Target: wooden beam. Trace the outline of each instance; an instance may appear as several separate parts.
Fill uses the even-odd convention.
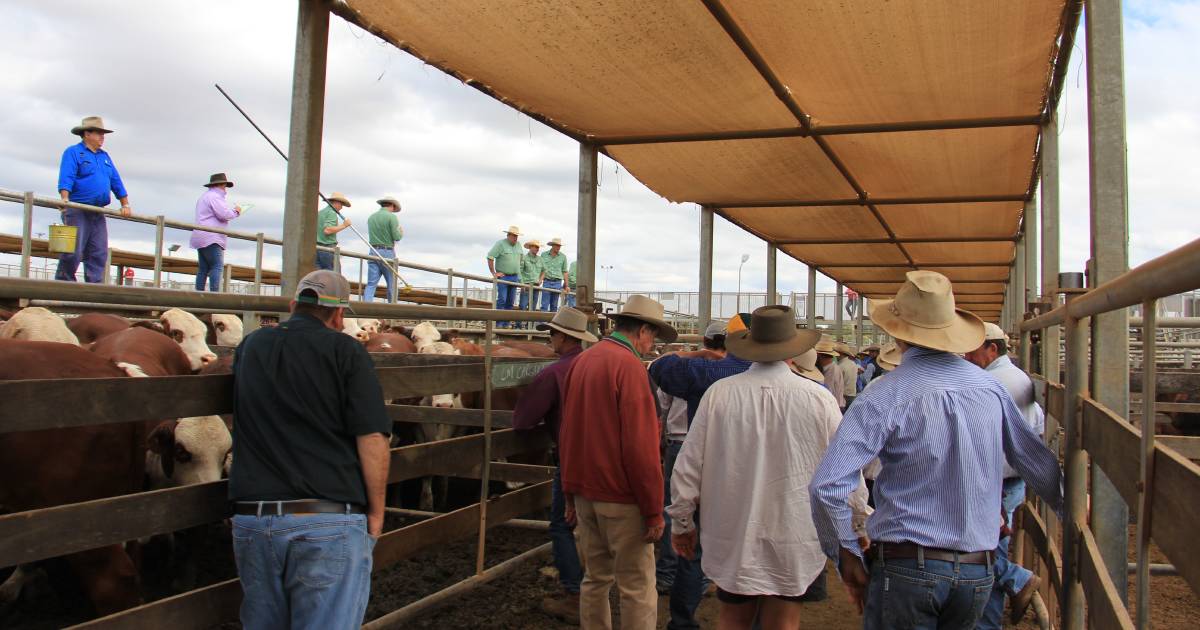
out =
[[[1062,586],[1062,559],[1055,540],[1048,536],[1046,524],[1031,507],[1029,503],[1023,503],[1019,508],[1020,518],[1020,531],[1024,532],[1031,540],[1035,549],[1047,568],[1051,583],[1055,592],[1061,592]]]
[[[421,424],[444,424],[468,427],[482,427],[484,411],[479,409],[457,409],[437,408],[422,406],[388,404],[386,408],[393,422],[401,422]],[[493,427],[507,428],[512,426],[512,411],[493,411],[492,423]]]
[[[724,201],[716,200],[703,202],[702,204],[724,209],[749,208],[836,206],[865,206],[868,202],[873,205],[929,205],[979,203],[1024,202],[1027,194],[1021,193],[998,195],[968,195],[933,197],[910,197],[878,198],[867,196],[852,198],[832,199],[771,199],[740,201]]]
[[[1113,583],[1103,562],[1095,539],[1090,529],[1085,526],[1080,529],[1081,538],[1080,559],[1080,579],[1086,592],[1089,627],[1098,630],[1136,630],[1120,594]]]
[[[1090,398],[1084,396],[1082,407],[1083,416],[1082,427],[1082,448],[1088,452],[1093,466],[1098,465],[1112,482],[1128,505],[1136,505],[1139,497],[1137,486],[1140,467],[1140,432],[1122,418]]]
[[[946,243],[1011,242],[1015,242],[1016,236],[966,237],[958,237],[945,236],[941,237],[908,237],[851,239],[847,238],[807,239],[792,239],[776,240],[775,243],[779,245],[842,245],[865,244],[914,243],[918,244],[925,243],[931,244]]]
[[[388,482],[395,483],[407,479],[431,475],[455,476],[470,473],[484,460],[484,434],[477,434],[442,441],[406,446],[392,450],[391,469]],[[492,432],[492,459],[523,453],[535,452],[547,449],[550,444],[550,437],[544,432],[519,432],[510,429]]]
[[[1196,500],[1200,495],[1200,466],[1159,443],[1156,447],[1153,488],[1153,506],[1151,522],[1151,537],[1176,567],[1179,573],[1196,593],[1200,593],[1200,554],[1196,553],[1195,525],[1200,522],[1200,503]]]
[[[190,591],[83,623],[73,627],[77,629],[98,630],[140,630],[146,628],[198,629],[215,627],[238,618],[242,599],[242,588],[239,580],[235,578]]]
[[[1183,457],[1193,461],[1200,460],[1200,436],[1164,436],[1156,436],[1157,444],[1173,450]]]

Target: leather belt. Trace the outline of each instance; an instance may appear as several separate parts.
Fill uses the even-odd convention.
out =
[[[871,544],[867,552],[867,557],[872,560],[881,559],[918,559],[922,557],[926,560],[934,560],[964,564],[982,564],[990,566],[993,562],[993,551],[963,552],[937,548],[924,547],[911,543],[900,543],[878,542]]]
[[[286,501],[236,502],[234,506],[234,513],[238,515],[277,516],[292,514],[361,514],[365,513],[363,506],[357,504],[336,502],[323,500],[293,500]]]

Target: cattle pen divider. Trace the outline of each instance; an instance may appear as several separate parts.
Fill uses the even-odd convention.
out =
[[[511,430],[511,412],[491,410],[490,389],[524,386],[552,359],[491,358],[492,321],[548,321],[550,313],[381,303],[355,304],[356,315],[438,320],[461,319],[487,322],[485,357],[414,354],[373,354],[385,399],[421,397],[439,393],[484,391],[484,410],[387,405],[394,422],[447,424],[483,428],[483,433],[391,449],[389,484],[431,475],[481,479],[480,501],[382,534],[374,551],[374,571],[385,569],[426,549],[479,536],[477,575],[439,595],[441,599],[482,584],[543,551],[540,547],[485,571],[486,530],[550,505],[552,467],[498,462],[493,459],[548,450],[551,441],[544,431],[518,433]],[[220,521],[231,516],[226,480],[211,482],[31,510],[0,516],[0,567],[13,566]],[[0,395],[10,402],[0,412],[0,434],[82,426],[153,421],[167,418],[224,414],[233,410],[232,375],[0,381]],[[0,300],[47,299],[169,307],[288,312],[287,298],[79,284],[0,277]],[[87,628],[207,628],[237,618],[242,592],[234,578],[83,623]],[[530,484],[498,496],[488,495],[488,480]],[[373,627],[391,627],[387,616]]]

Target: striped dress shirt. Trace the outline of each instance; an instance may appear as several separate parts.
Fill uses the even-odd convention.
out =
[[[1062,477],[1057,458],[1030,428],[1005,388],[991,375],[955,355],[912,346],[904,354],[903,362],[886,378],[863,392],[849,409],[814,476],[810,489],[814,521],[826,555],[837,561],[840,546],[860,555],[846,499],[857,484],[859,471],[878,455],[883,466],[875,481],[876,509],[866,527],[872,542],[911,542],[922,546],[969,552],[995,549],[999,528],[1004,460],[1012,461],[1031,488],[1061,515],[1062,501]]]

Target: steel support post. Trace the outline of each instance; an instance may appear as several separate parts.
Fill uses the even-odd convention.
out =
[[[221,291],[230,293],[232,284],[232,266],[228,265],[223,266],[222,275]]]
[[[1025,313],[1029,310],[1028,303],[1037,301],[1038,295],[1038,253],[1038,209],[1036,200],[1032,197],[1025,205],[1024,219],[1025,233],[1024,246],[1025,252],[1025,275],[1024,284],[1025,292],[1020,303],[1021,307],[1022,321]]]
[[[1042,302],[1051,302],[1051,310],[1059,304],[1058,283],[1060,240],[1059,214],[1058,131],[1056,114],[1052,112],[1047,122],[1043,125],[1041,135],[1041,171],[1040,175],[1041,209],[1041,280]],[[1057,325],[1041,330],[1042,362],[1042,372],[1048,382],[1061,382],[1059,355],[1060,329]]]
[[[816,266],[808,265],[808,279],[806,305],[806,316],[807,328],[816,330]]]
[[[489,494],[491,456],[492,450],[493,392],[492,370],[493,364],[493,347],[495,339],[495,322],[488,320],[485,324],[484,351],[484,371],[483,380],[484,402],[483,432],[484,436],[484,450],[481,468],[478,534],[477,544],[476,575],[483,573],[485,560],[487,520],[487,501]]]
[[[112,247],[108,247],[106,251],[106,261],[104,271],[102,275],[102,284],[113,284],[112,279],[112,271],[113,251]]]
[[[281,294],[286,296],[293,292],[300,279],[314,268],[317,227],[313,204],[319,197],[320,173],[330,11],[329,0],[300,0],[296,31],[287,173],[284,211],[283,258],[281,281]]]
[[[1025,283],[1026,277],[1025,267],[1026,263],[1026,244],[1027,232],[1022,232],[1016,244],[1016,251],[1013,269],[1013,288],[1009,327],[1010,338],[1018,336],[1019,326],[1022,321],[1025,310],[1024,300],[1026,293]]]
[[[161,288],[161,278],[163,257],[162,250],[164,239],[164,227],[165,217],[162,215],[157,215],[155,221],[155,248],[153,278],[153,286],[156,288]]]
[[[836,282],[835,308],[836,312],[835,317],[835,338],[838,342],[843,341],[843,331],[844,319],[843,315],[844,299],[843,294],[844,290],[841,282]]]
[[[1087,394],[1088,372],[1088,321],[1068,318],[1066,322],[1066,374],[1063,424],[1065,428],[1065,504],[1066,520],[1063,533],[1063,576],[1064,592],[1061,597],[1062,626],[1064,630],[1082,630],[1084,626],[1084,595],[1080,577],[1080,540],[1079,527],[1087,527],[1087,459],[1081,448],[1082,396]]]
[[[453,269],[447,269],[447,282],[446,305],[448,307],[453,307],[454,305],[453,301],[454,277]]]
[[[1154,491],[1155,435],[1156,370],[1156,336],[1157,300],[1147,300],[1143,305],[1142,349],[1143,353],[1142,408],[1139,496],[1136,531],[1137,554],[1136,559],[1136,601],[1135,620],[1138,628],[1150,629],[1150,548],[1151,523]]]
[[[700,211],[700,257],[699,261],[698,330],[703,332],[711,321],[713,281],[712,273],[713,267],[713,247],[714,213],[711,207],[701,206]]]
[[[856,312],[855,341],[857,349],[861,352],[863,345],[863,337],[864,311],[866,308],[866,303],[865,299],[860,294],[857,299],[858,301]]]
[[[1098,286],[1128,271],[1128,231],[1125,108],[1123,57],[1122,12],[1120,0],[1097,0],[1088,3],[1085,11],[1090,183],[1091,251],[1093,265],[1092,286]],[[1097,401],[1122,417],[1128,417],[1129,373],[1128,309],[1123,308],[1094,317],[1092,357],[1092,390]],[[1127,598],[1128,507],[1103,471],[1095,470],[1091,489],[1092,528],[1108,573],[1123,601]]]
[[[20,277],[28,278],[30,273],[32,235],[33,209],[34,193],[28,191],[24,193],[23,208],[23,221],[21,251],[20,273]]]
[[[263,262],[264,234],[260,232],[256,234],[255,274],[254,277],[254,291],[256,295],[262,295],[262,268]],[[286,296],[286,293],[281,294]]]
[[[773,243],[767,243],[767,279],[766,298],[763,305],[773,305],[778,304],[777,285],[777,246]]]
[[[595,303],[597,198],[598,151],[594,144],[580,143],[578,186],[577,229],[578,250],[577,261],[577,281],[578,285],[576,301],[578,307],[588,307]]]

